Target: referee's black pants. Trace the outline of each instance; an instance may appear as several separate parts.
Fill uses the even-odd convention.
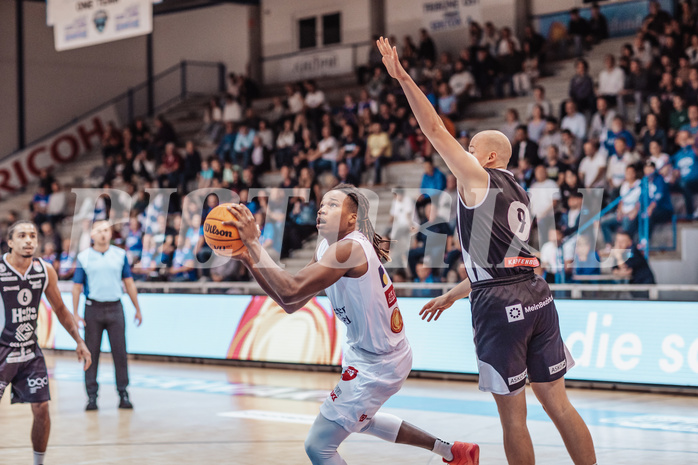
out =
[[[97,375],[102,337],[106,328],[110,343],[112,356],[115,368],[117,391],[121,393],[125,392],[129,383],[127,367],[127,357],[125,335],[125,318],[121,301],[109,302],[103,302],[87,299],[85,307],[85,341],[92,357],[92,364],[85,373],[86,390],[89,397],[96,396],[98,391]]]

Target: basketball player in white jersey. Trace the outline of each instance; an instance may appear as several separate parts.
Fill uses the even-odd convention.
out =
[[[88,369],[91,363],[91,355],[79,333],[77,324],[64,304],[57,285],[58,279],[56,270],[41,259],[32,257],[38,245],[37,229],[34,223],[21,220],[10,226],[8,234],[9,252],[0,258],[0,306],[0,391],[0,399],[7,388],[11,384],[11,403],[30,403],[33,416],[31,436],[34,452],[34,465],[43,465],[50,432],[49,399],[49,378],[43,354],[38,344],[37,323],[42,294],[45,294],[60,322],[76,342],[78,359],[84,361],[84,370]],[[1,458],[0,463],[5,463]]]
[[[464,465],[479,464],[479,446],[462,442],[449,444],[390,414],[379,412],[380,407],[401,388],[411,369],[412,355],[392,284],[381,263],[381,258],[389,259],[388,254],[379,247],[384,240],[376,234],[368,216],[368,200],[352,185],[340,185],[323,196],[317,216],[318,233],[322,239],[311,262],[294,276],[280,269],[258,242],[259,230],[250,211],[243,205],[234,205],[228,209],[237,220],[224,223],[236,226],[248,251],[240,258],[263,289],[289,314],[301,308],[321,291],[325,289],[336,315],[347,327],[348,350],[344,353],[342,378],[322,405],[305,443],[306,452],[314,465],[346,465],[336,448],[352,433],[366,433],[390,442],[413,445],[430,450],[443,457],[443,462]]]
[[[423,132],[446,163],[458,182],[458,224],[461,247],[468,278],[443,296],[433,300],[421,310],[423,318],[437,317],[455,301],[470,294],[475,345],[478,362],[480,389],[492,393],[497,404],[504,433],[504,448],[509,464],[530,465],[535,463],[534,451],[526,423],[525,383],[528,377],[535,394],[561,434],[569,454],[576,465],[593,465],[596,459],[592,438],[586,425],[567,397],[564,384],[564,375],[574,364],[561,338],[558,316],[549,287],[532,269],[540,264],[528,245],[531,222],[528,196],[506,169],[512,152],[511,145],[505,135],[498,131],[482,131],[472,138],[468,152],[448,132],[433,106],[400,64],[396,48],[382,37],[377,43],[387,70],[399,83]]]

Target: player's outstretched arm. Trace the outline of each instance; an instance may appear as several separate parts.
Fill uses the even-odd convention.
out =
[[[443,159],[460,184],[467,189],[473,189],[486,188],[488,184],[488,175],[476,158],[465,150],[460,144],[447,130],[437,112],[424,94],[400,64],[396,47],[392,47],[387,39],[382,37],[376,42],[383,57],[383,62],[389,74],[399,82],[405,94],[422,131]]]
[[[435,322],[444,311],[452,306],[456,301],[468,296],[472,290],[470,281],[466,277],[466,279],[451,289],[447,293],[433,299],[424,306],[420,312],[423,320],[426,319],[429,323],[433,318]]]
[[[253,216],[246,206],[238,204],[227,207],[235,219],[222,224],[231,225],[236,227],[243,242],[247,246],[248,253],[242,255],[248,260],[246,267],[256,269],[253,276],[257,273],[263,277],[269,288],[273,289],[279,300],[275,299],[282,306],[294,306],[300,303],[305,304],[308,300],[336,282],[350,271],[368,265],[364,253],[354,253],[358,245],[353,241],[343,241],[331,245],[320,261],[311,263],[296,274],[292,275],[280,268],[263,248],[258,239],[259,232]]]
[[[45,266],[47,272],[48,284],[45,291],[45,294],[53,310],[56,314],[61,324],[68,332],[77,344],[76,352],[79,360],[84,362],[84,369],[87,370],[91,364],[91,355],[83,339],[81,338],[76,321],[68,310],[63,301],[57,285],[58,279],[55,269],[52,266],[49,265]]]

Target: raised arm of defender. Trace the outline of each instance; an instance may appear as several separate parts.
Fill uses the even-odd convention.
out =
[[[387,39],[381,37],[376,43],[383,57],[383,62],[389,74],[399,82],[404,92],[421,129],[445,162],[458,181],[465,201],[469,205],[475,205],[481,200],[488,186],[488,175],[476,157],[466,151],[452,135],[446,129],[443,122],[430,102],[405,70],[400,63],[396,47],[391,47]]]

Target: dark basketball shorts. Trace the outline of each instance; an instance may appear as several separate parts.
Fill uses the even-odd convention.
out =
[[[558,316],[549,287],[543,279],[531,272],[524,275],[499,279],[474,284],[470,297],[475,346],[478,362],[480,390],[502,395],[513,395],[524,389],[527,376],[531,382],[550,382],[563,377],[568,370],[574,366],[574,361],[562,340]]]
[[[8,385],[12,384],[11,393],[11,403],[38,403],[50,400],[47,368],[43,354],[38,346],[27,348],[14,348],[0,345],[0,400]]]

